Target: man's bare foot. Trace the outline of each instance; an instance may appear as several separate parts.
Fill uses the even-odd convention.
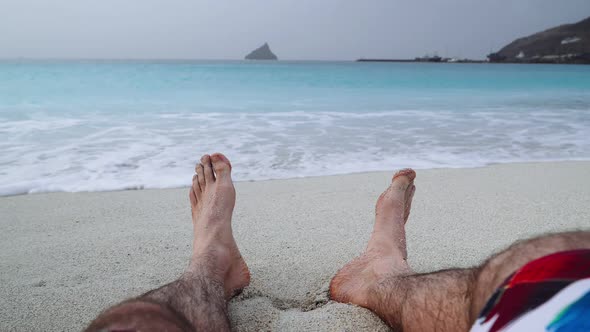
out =
[[[250,284],[250,274],[247,266],[241,255],[233,236],[231,224],[232,215],[235,204],[235,191],[231,177],[231,164],[223,154],[217,153],[210,156],[205,154],[195,169],[197,174],[193,178],[192,185],[189,193],[194,231],[193,255],[186,274],[207,272],[209,277],[216,279],[223,284],[227,300],[232,297]]]
[[[414,181],[416,174],[412,169],[404,169],[395,174],[390,185],[381,195],[376,204],[376,217],[374,229],[365,252],[360,256],[343,267],[332,280],[330,286],[330,297],[335,301],[354,304],[365,307],[371,307],[371,295],[378,283],[389,276],[401,275],[412,273],[407,261],[405,225],[409,217],[413,195],[415,191]]]

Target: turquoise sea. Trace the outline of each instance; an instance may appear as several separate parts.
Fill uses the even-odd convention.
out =
[[[494,163],[559,160],[590,160],[590,66],[396,63],[312,62],[120,61],[1,61],[0,69],[0,195],[60,191],[85,191],[188,186],[196,160],[203,153],[222,151],[233,161],[235,180],[255,180],[339,174],[400,168],[476,167]]]

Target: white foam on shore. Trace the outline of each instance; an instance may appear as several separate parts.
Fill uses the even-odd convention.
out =
[[[590,159],[590,117],[585,110],[525,110],[483,109],[476,112],[458,111],[403,111],[355,113],[329,112],[158,113],[114,117],[99,113],[66,117],[52,117],[45,115],[33,115],[26,119],[0,121],[0,195],[63,191],[70,192],[149,188],[165,188],[189,185],[195,163],[201,154],[221,151],[233,161],[235,180],[242,181],[330,175],[403,168],[476,167],[496,163]]]

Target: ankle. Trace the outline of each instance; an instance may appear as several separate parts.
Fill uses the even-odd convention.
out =
[[[201,276],[217,279],[223,281],[230,267],[231,258],[229,249],[225,246],[215,243],[206,243],[202,242],[195,246],[189,265],[184,274],[190,277]]]

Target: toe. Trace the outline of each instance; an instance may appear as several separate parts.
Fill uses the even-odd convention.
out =
[[[206,184],[205,179],[204,168],[202,164],[198,164],[196,168],[198,183],[199,183],[200,191],[201,192],[206,189],[205,188]]]
[[[201,190],[199,182],[199,178],[198,174],[196,174],[193,176],[192,183],[192,190],[198,202],[199,198],[200,199],[201,194]]]
[[[406,223],[408,219],[410,214],[413,197],[416,189],[415,185],[413,185],[407,190],[406,195],[406,201],[405,199],[406,204],[404,216],[404,220]]]
[[[215,179],[211,162],[211,159],[209,155],[204,155],[201,159],[201,164],[203,165],[205,182],[209,184],[210,183],[214,183]]]
[[[231,164],[227,158],[223,154],[219,153],[214,153],[216,154],[211,155],[211,160],[213,168],[215,172],[215,174],[218,178],[222,178],[230,175],[231,171]]]
[[[410,169],[404,169],[399,171],[393,176],[392,183],[393,188],[404,191],[412,184],[416,176],[416,174],[414,170]]]
[[[198,174],[194,174],[192,180],[192,185],[193,189],[195,192],[200,191],[200,186],[198,182]]]
[[[192,207],[195,207],[197,204],[197,198],[194,190],[192,186],[191,187],[189,193],[189,197],[191,204]]]

